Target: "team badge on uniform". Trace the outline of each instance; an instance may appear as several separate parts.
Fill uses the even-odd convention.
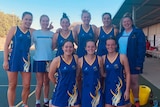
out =
[[[118,66],[118,64],[114,64],[114,68],[116,69],[120,68]]]

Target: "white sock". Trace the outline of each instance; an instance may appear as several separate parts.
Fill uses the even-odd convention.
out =
[[[36,100],[36,104],[40,104],[40,100]]]
[[[49,101],[48,98],[44,98],[44,103],[48,102]]]
[[[134,98],[134,102],[140,101],[139,100],[139,98]]]

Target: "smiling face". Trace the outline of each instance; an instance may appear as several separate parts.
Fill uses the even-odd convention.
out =
[[[129,30],[127,29],[132,29],[133,22],[132,21],[129,17],[124,17],[122,20],[122,26],[125,28],[123,29]]]
[[[105,14],[104,16],[103,14],[102,21],[105,27],[106,26],[108,26],[106,27],[111,26],[112,21],[110,16],[107,14]]]
[[[93,41],[88,41],[86,44],[85,50],[88,52],[86,53],[91,55],[95,53],[96,47],[95,42]]]
[[[33,18],[32,15],[28,14],[25,14],[22,19],[22,25],[24,28],[29,29],[32,23]]]
[[[63,18],[60,23],[60,24],[62,28],[62,29],[67,30],[70,25],[70,23],[68,19],[67,18]]]
[[[74,47],[72,42],[68,41],[66,42],[65,42],[62,48],[63,51],[65,55],[72,55],[73,51],[74,51]]]
[[[83,24],[88,25],[89,25],[91,18],[90,14],[86,12],[82,13],[82,14],[81,18],[83,22]]]
[[[115,52],[117,47],[116,42],[114,39],[110,39],[106,40],[106,47],[108,51],[108,53],[112,53]]]
[[[42,29],[47,29],[49,24],[49,20],[48,16],[44,15],[42,15],[40,19],[40,24]]]

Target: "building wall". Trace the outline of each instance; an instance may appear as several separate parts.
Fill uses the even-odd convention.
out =
[[[143,30],[144,32],[151,44],[151,46],[154,46],[154,38],[155,40],[155,47],[159,48],[157,49],[160,50],[160,23],[153,25],[143,28]]]

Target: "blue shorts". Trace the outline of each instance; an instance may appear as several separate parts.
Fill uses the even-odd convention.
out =
[[[143,73],[143,69],[137,70],[135,69],[131,69],[130,71],[131,75],[138,74],[142,74]]]
[[[48,69],[51,61],[33,61],[33,72],[41,72],[42,73],[49,72],[49,70]]]

